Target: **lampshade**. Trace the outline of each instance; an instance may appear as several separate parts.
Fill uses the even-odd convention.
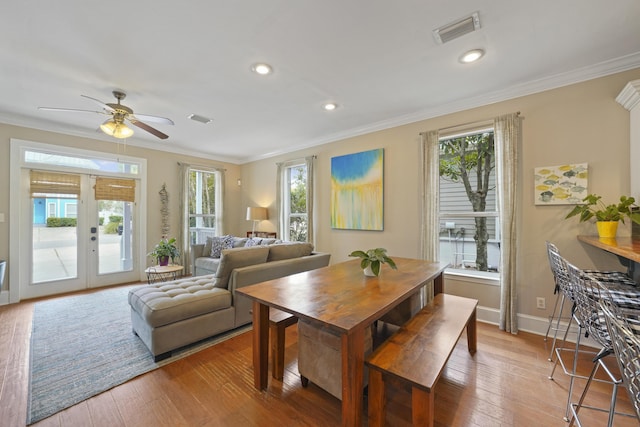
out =
[[[100,127],[102,131],[106,134],[120,139],[127,138],[133,135],[134,131],[121,122],[119,123],[112,119],[109,119],[103,123]]]
[[[259,221],[266,220],[267,218],[267,209],[263,207],[248,207],[247,209],[246,220]]]

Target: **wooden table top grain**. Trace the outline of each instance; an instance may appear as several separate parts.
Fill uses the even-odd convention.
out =
[[[264,304],[293,314],[306,320],[321,322],[327,327],[341,333],[347,332],[363,323],[370,324],[422,287],[441,274],[448,264],[415,259],[393,257],[399,270],[393,270],[384,265],[379,277],[364,276],[359,264],[359,260],[352,260],[330,266],[260,283],[238,289],[238,292]]]

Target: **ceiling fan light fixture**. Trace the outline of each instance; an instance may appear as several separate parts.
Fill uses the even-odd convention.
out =
[[[121,139],[127,138],[133,135],[134,131],[123,123],[119,123],[112,119],[106,121],[100,125],[100,129],[106,134],[113,137]]]

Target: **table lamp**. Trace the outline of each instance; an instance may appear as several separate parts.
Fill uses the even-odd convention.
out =
[[[255,237],[255,231],[256,223],[263,220],[267,220],[267,208],[261,207],[247,207],[246,221],[247,220],[253,221],[253,224],[251,237]]]

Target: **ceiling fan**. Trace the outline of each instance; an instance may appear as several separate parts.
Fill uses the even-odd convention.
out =
[[[112,117],[100,125],[100,129],[106,134],[118,138],[127,138],[133,135],[133,130],[125,124],[128,122],[152,134],[161,139],[167,139],[169,136],[140,120],[161,124],[174,125],[173,121],[167,118],[156,116],[139,114],[135,114],[131,108],[121,104],[121,101],[127,96],[123,91],[115,90],[111,92],[117,100],[117,103],[105,103],[99,100],[85,95],[80,95],[95,102],[100,105],[103,109],[102,111],[46,107],[37,107],[42,110],[72,112],[85,112],[109,115]]]

